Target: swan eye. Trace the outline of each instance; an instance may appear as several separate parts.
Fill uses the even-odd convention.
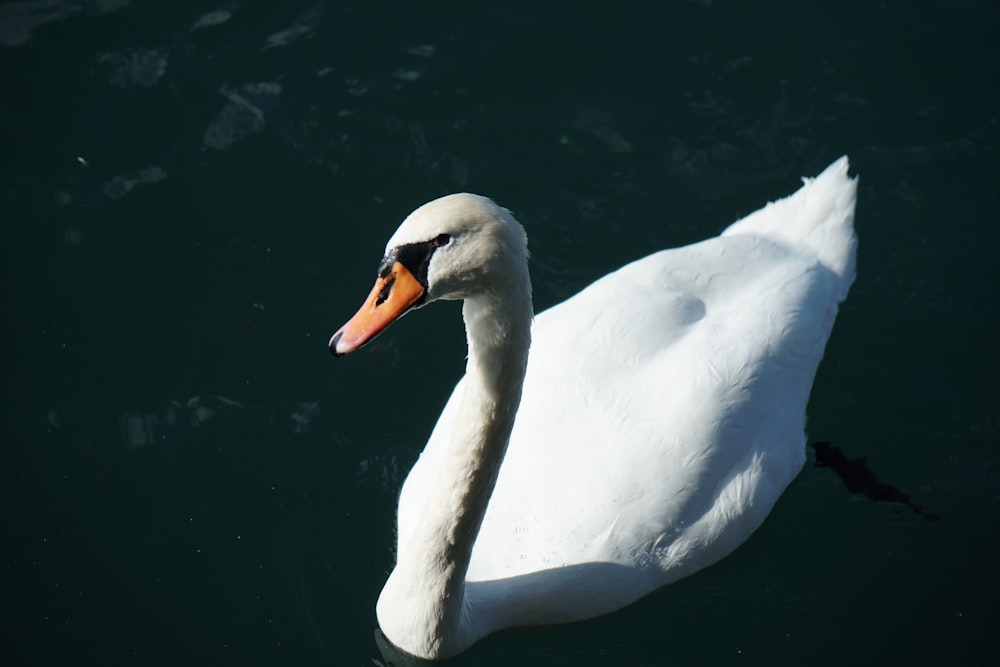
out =
[[[432,247],[439,248],[445,246],[449,244],[451,240],[451,236],[447,234],[440,234],[431,241]]]

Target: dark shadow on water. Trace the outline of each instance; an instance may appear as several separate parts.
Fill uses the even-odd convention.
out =
[[[844,483],[850,493],[859,494],[878,502],[891,502],[903,504],[927,521],[939,521],[941,517],[915,501],[908,492],[883,482],[869,469],[865,457],[849,458],[837,447],[828,441],[811,444],[816,454],[815,466],[820,467],[828,467],[836,473]]]

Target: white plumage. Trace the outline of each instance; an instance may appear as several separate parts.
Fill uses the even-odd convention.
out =
[[[507,212],[482,197],[454,195],[421,207],[402,224],[386,250],[448,234],[452,241],[432,253],[427,274],[427,300],[462,297],[471,351],[467,376],[458,384],[400,494],[398,562],[377,606],[381,627],[389,639],[408,652],[430,658],[453,656],[486,634],[510,626],[578,620],[612,611],[726,556],[756,530],[805,460],[805,406],[838,307],[854,278],[856,179],[849,178],[845,156],[795,193],[740,220],[716,237],[690,246],[658,252],[610,274],[534,319],[520,405],[517,401],[519,355],[527,352],[527,336],[515,333],[530,320],[530,288],[517,281],[527,278],[522,229]],[[504,414],[517,410],[505,455]],[[503,461],[490,494],[490,469]],[[483,494],[490,499],[482,516]]]

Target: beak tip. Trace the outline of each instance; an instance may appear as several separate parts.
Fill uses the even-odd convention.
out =
[[[343,331],[339,331],[331,337],[329,344],[329,349],[331,353],[334,357],[338,357],[342,356],[348,352],[344,351],[339,351],[338,349],[339,343],[343,335]]]
[[[426,289],[405,266],[396,261],[391,266],[391,270],[380,275],[360,310],[331,337],[328,346],[331,353],[336,357],[343,356],[356,350],[368,343],[394,321],[419,304],[425,295]]]

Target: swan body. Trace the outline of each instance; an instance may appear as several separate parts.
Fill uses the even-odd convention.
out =
[[[399,494],[397,563],[376,605],[380,627],[393,644],[418,657],[436,659],[457,654],[485,635],[506,627],[574,621],[610,612],[721,559],[744,541],[761,523],[805,461],[805,406],[839,306],[854,279],[856,179],[849,178],[846,156],[785,199],[774,202],[731,225],[719,237],[644,257],[602,278],[572,297],[533,318],[524,231],[508,212],[487,199],[467,194],[451,195],[425,205],[409,216],[389,242],[376,285],[362,310],[331,339],[331,351],[342,355],[369,341],[398,316],[437,299],[462,299],[469,344],[468,365]]]

